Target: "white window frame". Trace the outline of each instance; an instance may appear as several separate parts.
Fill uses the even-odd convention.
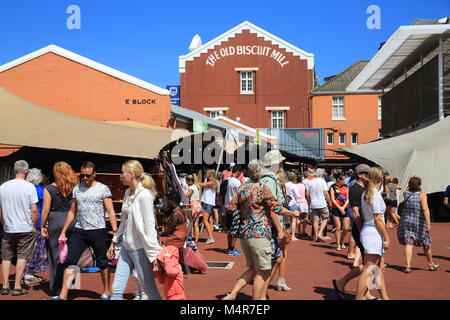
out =
[[[253,94],[254,92],[254,72],[252,71],[240,71],[240,94]]]
[[[327,133],[327,145],[334,145],[334,133]],[[330,136],[331,138],[331,144],[330,141]]]
[[[377,120],[381,120],[382,116],[382,97],[380,96],[378,96],[378,115]]]
[[[223,111],[209,111],[209,114],[210,118],[214,119],[218,118],[218,117],[223,115]]]
[[[332,98],[332,120],[346,120],[345,117],[345,107],[344,96],[335,96],[333,97]]]
[[[351,133],[351,144],[354,145],[358,144],[358,133]],[[356,138],[356,139],[353,138],[357,137]],[[356,142],[354,141],[355,139],[356,141]]]
[[[340,133],[339,136],[339,145],[346,145],[346,133]],[[341,140],[341,137],[344,137],[344,141],[342,144]]]
[[[285,128],[284,113],[284,111],[282,110],[272,110],[271,113],[271,128],[278,128],[280,129]],[[274,126],[274,121],[276,121],[276,126]],[[281,128],[280,125],[280,119],[281,121]]]

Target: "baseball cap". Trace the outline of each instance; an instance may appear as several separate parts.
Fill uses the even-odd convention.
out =
[[[264,161],[264,166],[267,167],[271,166],[272,165],[281,163],[282,161],[286,159],[286,158],[282,156],[281,152],[278,150],[271,150],[265,154]]]
[[[355,171],[357,173],[370,172],[370,167],[368,165],[364,164],[359,164],[361,165],[356,166]]]

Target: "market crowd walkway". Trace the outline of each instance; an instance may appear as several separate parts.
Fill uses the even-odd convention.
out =
[[[404,258],[404,248],[398,243],[395,230],[388,230],[392,244],[386,255],[386,261],[388,265],[385,276],[388,293],[391,299],[400,300],[450,300],[450,294],[450,258],[450,223],[433,223],[431,233],[433,242],[432,249],[435,262],[440,264],[438,271],[432,272],[428,271],[427,262],[421,248],[414,248],[412,267],[413,273],[406,274],[402,271],[405,263]],[[300,240],[291,242],[288,253],[288,263],[286,281],[292,290],[288,292],[277,292],[275,286],[277,278],[274,279],[268,293],[271,300],[337,300],[332,284],[332,279],[342,277],[351,267],[353,261],[346,258],[347,250],[336,251],[335,247],[334,234],[328,233],[332,238],[325,243],[317,243],[307,240]],[[222,298],[227,292],[231,290],[238,276],[246,269],[244,256],[230,256],[226,254],[226,233],[214,232],[216,243],[209,245],[200,242],[200,250],[208,261],[214,261],[235,262],[231,269],[208,269],[205,274],[192,274],[189,278],[185,277],[186,297],[190,300],[214,300]],[[91,273],[82,273],[81,289],[71,291],[68,298],[76,300],[100,300],[101,284],[99,275]],[[42,300],[48,298],[48,276],[43,273],[44,282],[30,286],[30,294],[17,297],[9,296],[0,296],[0,300]],[[132,300],[135,294],[133,281],[131,277],[124,295],[124,299]],[[348,285],[346,299],[355,300],[356,280],[352,280]],[[238,300],[251,300],[252,286],[247,286],[238,296]],[[13,286],[14,274],[9,277]],[[162,286],[158,283],[161,294],[163,293]],[[377,290],[372,290],[372,294],[378,295]],[[11,272],[15,272],[13,266]],[[236,248],[240,249],[239,243]]]

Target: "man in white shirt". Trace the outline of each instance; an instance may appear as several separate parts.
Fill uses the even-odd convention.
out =
[[[313,221],[313,225],[315,238],[314,241],[319,242],[325,242],[323,237],[323,233],[328,223],[328,220],[330,216],[329,212],[328,207],[331,207],[331,200],[329,195],[328,190],[327,184],[323,178],[323,170],[318,168],[315,174],[316,178],[310,181],[308,185],[306,185],[306,197],[310,205],[311,213],[311,218]],[[319,221],[322,220],[320,227],[319,231]]]
[[[235,195],[238,189],[241,185],[241,181],[238,179],[243,171],[242,165],[234,165],[232,171],[232,175],[224,181],[228,181],[227,190],[224,201],[224,205],[227,209],[231,201]],[[227,234],[228,245],[228,249],[227,251],[228,255],[242,255],[242,252],[235,249],[235,245],[237,238],[234,238]],[[228,214],[228,210],[226,210],[227,214],[226,219],[227,225],[227,229],[230,230],[232,221],[232,214]]]
[[[35,248],[36,228],[39,215],[37,204],[38,200],[36,190],[33,184],[29,183],[25,179],[29,171],[29,166],[27,162],[23,160],[18,160],[14,165],[15,179],[6,182],[0,186],[0,222],[2,223],[4,230],[2,245],[2,264],[3,286],[1,290],[1,295],[6,295],[10,293],[9,282],[9,276],[11,261],[15,255],[17,258],[15,283],[12,295],[17,296],[28,293],[27,289],[21,287],[21,282],[27,259],[32,257]]]

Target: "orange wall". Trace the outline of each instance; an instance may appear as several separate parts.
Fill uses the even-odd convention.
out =
[[[163,127],[168,127],[170,118],[170,95],[161,95],[122,80],[50,52],[0,73],[0,85],[15,94],[38,105],[77,116],[93,120],[102,120],[113,121],[130,120]],[[155,99],[156,104],[132,104],[132,99]],[[126,104],[126,99],[130,99],[129,104]]]
[[[351,133],[358,133],[358,144],[366,143],[378,139],[378,131],[381,127],[381,120],[378,120],[378,96],[381,94],[356,94],[340,95],[338,94],[334,96],[344,96],[344,106],[345,120],[332,120],[332,95],[316,95],[312,97],[312,128],[325,128],[324,134],[325,136],[325,159],[346,159],[348,158],[330,150],[351,146]],[[334,145],[327,145],[327,133],[331,133],[331,130],[326,128],[332,128],[337,130],[334,134]],[[339,145],[339,133],[346,133],[346,145]]]

